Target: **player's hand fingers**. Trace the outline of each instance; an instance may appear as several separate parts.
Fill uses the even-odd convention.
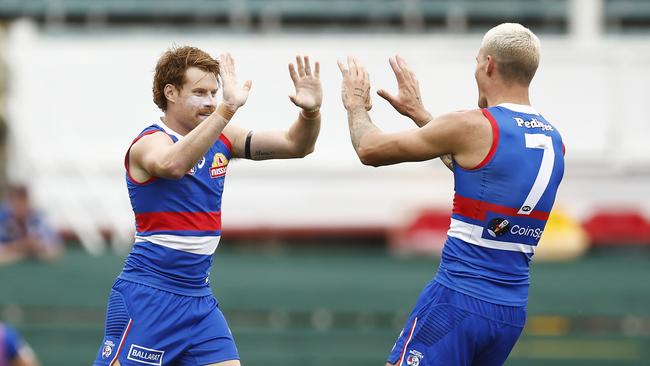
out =
[[[312,76],[312,72],[311,67],[308,56],[304,56],[304,58],[305,72],[306,76]]]
[[[379,89],[377,92],[378,95],[387,101],[392,105],[396,105],[397,103],[397,98],[391,94],[387,91],[383,89]]]
[[[355,57],[354,60],[356,66],[358,70],[358,77],[363,79],[366,73],[366,70],[362,63],[361,64],[360,60]]]
[[[389,59],[389,61],[390,65],[396,77],[398,84],[404,82],[404,77],[403,72],[399,66],[395,56],[394,56]]]
[[[299,77],[304,77],[305,75],[305,70],[303,62],[302,57],[298,56],[296,56],[297,68]]]
[[[354,62],[354,58],[350,56],[348,56],[347,60],[349,69],[348,70],[350,76],[356,78],[358,72],[356,67],[356,63]]]
[[[298,79],[298,76],[294,66],[293,63],[289,63],[288,67],[289,69],[290,76],[294,84],[297,83]]]
[[[315,78],[318,79],[319,79],[320,73],[320,64],[317,60],[315,63],[314,74]]]
[[[337,64],[341,72],[344,77],[348,74],[349,70],[345,67],[344,63],[339,60],[337,60]]]
[[[402,74],[405,80],[411,82],[413,81],[413,73],[408,66],[403,58],[398,55],[396,55],[396,60],[399,68],[402,72]]]

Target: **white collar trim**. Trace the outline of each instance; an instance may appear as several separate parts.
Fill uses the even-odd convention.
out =
[[[539,113],[532,107],[533,106],[510,103],[502,103],[498,105],[498,106],[506,108],[515,112],[517,112],[529,114],[539,115]]]
[[[163,129],[166,133],[175,137],[179,140],[183,138],[183,136],[179,134],[170,128],[164,123],[162,118],[158,124],[158,125],[163,128]]]

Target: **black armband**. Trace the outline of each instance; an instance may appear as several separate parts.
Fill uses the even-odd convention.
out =
[[[253,133],[252,129],[251,131],[249,131],[246,137],[245,144],[245,158],[247,159],[251,159],[251,140]]]

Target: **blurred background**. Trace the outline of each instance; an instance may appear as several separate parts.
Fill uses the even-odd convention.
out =
[[[340,96],[340,75],[335,61],[354,54],[368,67],[373,88],[397,89],[387,58],[395,54],[403,55],[419,77],[424,103],[433,114],[476,107],[477,93],[473,75],[476,55],[484,32],[503,21],[519,22],[532,29],[542,40],[542,62],[530,90],[533,105],[562,132],[567,151],[565,179],[533,265],[527,328],[506,365],[650,365],[650,119],[647,112],[650,78],[650,0],[0,0],[0,186],[9,197],[16,188],[40,214],[44,246],[0,266],[0,320],[15,327],[32,347],[43,365],[91,365],[101,342],[107,294],[131,246],[134,227],[124,180],[123,157],[131,139],[160,116],[150,94],[156,59],[172,44],[197,46],[215,55],[228,50],[235,57],[240,80],[253,79],[251,96],[233,122],[252,129],[283,129],[291,124],[298,112],[286,96],[293,91],[286,65],[299,53],[320,61],[324,92],[323,125],[315,152],[303,160],[268,162],[233,161],[230,165],[223,203],[223,237],[213,261],[212,286],[235,336],[244,365],[383,365],[421,289],[434,275],[448,226],[454,179],[439,160],[379,168],[361,166],[351,146]],[[371,117],[386,132],[415,127],[376,95]]]

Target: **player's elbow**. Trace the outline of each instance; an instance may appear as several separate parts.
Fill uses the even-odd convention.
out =
[[[314,151],[314,144],[304,145],[295,144],[291,149],[290,155],[294,158],[303,158],[310,154]]]
[[[383,165],[381,161],[380,157],[377,153],[376,149],[371,148],[363,146],[359,146],[356,150],[358,157],[362,164],[369,166],[378,167]]]
[[[314,145],[311,145],[299,151],[298,157],[301,158],[303,158],[310,154],[314,152]]]

